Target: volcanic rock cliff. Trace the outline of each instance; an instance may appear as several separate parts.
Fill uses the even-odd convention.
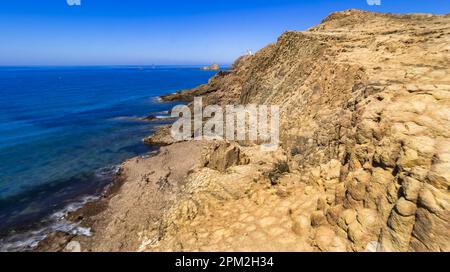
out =
[[[280,149],[266,153],[251,143],[196,142],[196,152],[185,155],[187,160],[191,157],[190,169],[177,174],[178,182],[170,176],[170,169],[177,168],[168,161],[164,164],[169,170],[169,179],[174,197],[159,214],[161,220],[151,225],[136,216],[126,224],[129,212],[121,208],[120,221],[112,220],[96,239],[110,245],[94,248],[100,250],[118,249],[151,251],[172,250],[234,250],[365,251],[450,251],[450,15],[398,15],[349,10],[332,14],[320,24],[304,32],[290,31],[282,34],[276,43],[269,45],[253,55],[239,58],[228,72],[220,72],[206,84],[190,90],[166,96],[162,99],[191,101],[195,95],[202,95],[206,104],[276,104],[281,108]],[[145,182],[134,174],[129,161],[122,170],[125,176],[134,176],[117,200],[111,199],[109,206],[119,207],[113,203],[126,200],[126,192],[133,186],[145,191],[145,186],[155,186],[161,178],[147,174]],[[135,243],[126,245],[115,246],[111,240],[116,232],[126,229],[135,230]],[[162,148],[164,157],[173,152],[170,146]],[[185,148],[194,142],[175,143],[178,148]],[[139,207],[139,201],[134,197],[134,207]]]
[[[209,103],[262,104],[276,104],[281,106],[281,139],[289,170],[280,177],[294,183],[302,183],[317,190],[315,209],[305,220],[312,223],[312,232],[334,232],[336,236],[346,238],[346,249],[364,250],[368,247],[388,251],[430,250],[437,251],[450,251],[449,231],[450,223],[450,68],[450,16],[380,14],[353,10],[331,14],[320,24],[304,32],[289,31],[281,35],[277,42],[262,49],[253,56],[242,57],[233,66],[230,73],[217,75],[209,83],[194,90],[206,94]],[[333,249],[333,244],[321,245],[315,242],[320,250]]]

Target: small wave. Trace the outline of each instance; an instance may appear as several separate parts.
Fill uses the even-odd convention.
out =
[[[159,115],[155,116],[155,118],[160,119],[168,119],[173,118],[171,116],[167,115]]]
[[[146,121],[142,118],[144,117],[136,116],[117,116],[119,117],[114,117],[108,120],[115,121],[119,121],[136,122],[141,122]]]
[[[12,235],[7,238],[0,240],[0,252],[30,251],[37,247],[40,241],[44,240],[48,235],[53,232],[58,231],[75,235],[86,236],[91,236],[91,229],[83,227],[79,225],[81,223],[73,223],[63,219],[64,220],[59,220],[48,226],[35,230],[24,233],[16,234]]]
[[[169,116],[167,110],[165,114],[165,112],[159,112],[158,111],[159,115],[137,116],[120,116],[112,118],[110,120],[114,121],[118,121],[137,122],[147,122],[149,117],[156,119],[160,119],[163,120],[168,119],[172,119],[173,117]]]
[[[96,177],[101,178],[109,178],[112,176],[113,176],[119,172],[120,168],[118,165],[113,165],[115,166],[105,167],[101,168],[95,172]]]
[[[105,187],[100,195],[91,195],[82,197],[78,200],[67,205],[63,208],[53,213],[49,216],[41,221],[42,222],[41,227],[20,233],[12,233],[5,237],[0,239],[0,252],[23,251],[31,251],[43,240],[50,234],[57,231],[80,236],[91,236],[92,234],[90,228],[80,226],[80,222],[71,222],[66,220],[66,216],[70,213],[75,211],[81,208],[88,203],[98,200],[108,189],[111,184],[110,184]],[[95,173],[96,179],[107,179],[116,174],[120,171],[120,166],[112,166],[99,169]]]
[[[86,203],[94,201],[98,199],[98,197],[88,196],[77,202],[70,204],[64,208],[50,215],[47,219],[43,220],[43,227],[25,232],[21,233],[14,233],[0,240],[0,252],[23,251],[31,251],[38,245],[40,241],[44,240],[50,233],[58,231],[75,235],[91,236],[91,232],[90,228],[80,226],[80,222],[71,222],[66,220],[65,217],[68,213],[75,211],[84,206]]]

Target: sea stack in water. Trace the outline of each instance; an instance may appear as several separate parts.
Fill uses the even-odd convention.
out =
[[[219,65],[215,63],[213,63],[213,64],[209,66],[205,66],[200,69],[202,70],[215,71],[219,70]]]

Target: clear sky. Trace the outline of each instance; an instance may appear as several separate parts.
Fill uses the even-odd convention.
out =
[[[81,6],[69,6],[65,0],[4,0],[0,5],[0,65],[86,65],[205,64],[213,62],[224,64],[231,63],[235,58],[249,50],[255,51],[276,40],[281,33],[287,30],[304,30],[318,23],[331,12],[354,8],[373,11],[403,13],[428,13],[443,14],[450,13],[450,0],[381,0],[381,6],[369,6],[366,0],[237,0],[158,0],[81,0]]]

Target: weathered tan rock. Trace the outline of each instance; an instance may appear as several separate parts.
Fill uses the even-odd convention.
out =
[[[420,227],[415,214],[422,214],[421,205],[432,212],[443,211],[436,199],[439,190],[438,199],[446,203],[448,199],[448,145],[444,139],[449,136],[449,97],[443,94],[449,92],[448,78],[449,61],[440,47],[449,41],[441,34],[449,32],[449,17],[413,15],[407,17],[386,15],[355,11],[349,11],[330,16],[320,25],[305,33],[291,32],[283,34],[275,44],[265,48],[252,57],[247,79],[243,82],[240,102],[281,104],[286,113],[282,123],[282,139],[287,149],[303,151],[292,156],[293,165],[298,165],[300,173],[304,168],[310,169],[309,179],[312,184],[334,192],[334,198],[318,197],[318,211],[311,216],[312,225],[323,226],[321,211],[326,212],[327,224],[335,224],[345,231],[349,230],[355,249],[364,249],[370,241],[362,241],[367,236],[383,242],[376,248],[387,250],[414,250],[411,233],[414,226]],[[422,31],[420,25],[429,25],[429,19],[439,21],[434,28],[436,36]],[[425,56],[410,44],[426,46],[430,53]],[[336,220],[336,206],[341,204],[346,208]],[[360,32],[354,34],[342,30],[349,26]],[[435,66],[432,70],[420,68],[425,62]],[[435,188],[429,191],[422,189],[425,183]],[[438,227],[429,226],[430,232],[440,232]],[[374,38],[370,43],[364,40],[365,35]],[[411,20],[406,31],[403,20]],[[338,178],[343,184],[334,184],[334,178]],[[278,78],[276,71],[284,71]],[[387,27],[392,31],[386,36]],[[315,67],[313,63],[320,63],[320,67]],[[448,225],[449,220],[440,220]]]
[[[385,227],[381,236],[381,251],[406,251],[409,249],[409,245],[411,237],[411,233],[413,229],[415,220],[414,216],[407,216],[407,217],[400,215],[395,209],[391,214],[388,220],[386,229]]]
[[[202,95],[205,104],[263,104],[280,106],[280,132],[281,148],[275,152],[263,153],[249,141],[245,147],[234,143],[216,145],[204,152],[201,166],[189,172],[182,182],[185,186],[173,198],[172,206],[158,214],[157,228],[135,219],[136,224],[120,222],[118,217],[110,226],[121,226],[134,237],[120,248],[117,237],[131,237],[110,230],[116,248],[126,250],[140,241],[139,250],[157,251],[172,250],[221,250],[382,251],[450,251],[450,205],[449,183],[450,173],[450,15],[398,15],[349,10],[331,14],[320,24],[304,32],[292,31],[283,33],[278,40],[252,55],[239,58],[230,71],[217,73],[208,83],[193,89],[163,97],[163,99],[192,101],[194,96]],[[148,203],[145,199],[159,194],[154,192],[133,202],[134,208]],[[125,217],[129,216],[115,203],[114,207]]]
[[[311,203],[309,212],[295,213],[290,216],[291,231],[299,238],[314,232],[311,244],[319,250],[343,249],[339,239],[346,236],[345,249],[360,251],[383,251],[448,250],[449,208],[450,197],[448,193],[449,180],[450,92],[448,45],[450,41],[450,16],[414,15],[392,15],[350,10],[329,15],[321,24],[303,32],[289,31],[280,36],[277,42],[262,49],[254,55],[239,59],[229,73],[216,76],[206,84],[185,94],[202,94],[207,103],[262,104],[280,104],[281,114],[280,140],[287,155],[288,172],[297,172],[302,177],[290,183],[294,187],[305,182],[309,185],[305,194],[284,189],[279,195],[289,198],[298,194],[297,199]],[[221,170],[223,175],[232,175],[225,170],[231,165],[239,166],[236,151],[228,147],[212,156],[210,167]],[[271,198],[270,187],[275,186],[286,186],[283,172],[266,189],[252,195],[255,205],[267,205]],[[334,243],[332,237],[340,237]],[[258,220],[267,216],[262,213]]]
[[[319,227],[316,231],[315,237],[314,239],[318,248],[323,251],[330,251],[339,252],[346,251],[346,247],[345,242],[343,242],[341,238],[330,228],[321,226],[323,227]]]
[[[161,126],[155,133],[143,139],[143,142],[150,145],[155,145],[164,146],[172,144],[176,142],[171,136],[170,131],[170,126],[168,125],[164,125],[166,126]]]
[[[322,177],[328,180],[335,179],[339,178],[340,174],[340,170],[341,164],[339,161],[334,159],[327,163],[328,164],[321,165],[320,169]]]
[[[298,235],[302,236],[306,236],[310,233],[309,232],[311,225],[311,221],[309,217],[305,215],[301,215],[294,218],[293,217],[294,224],[293,222],[292,230]]]
[[[404,196],[407,200],[414,202],[416,202],[419,194],[420,189],[422,188],[422,182],[411,177],[405,177],[402,183],[402,187]]]
[[[227,142],[223,142],[219,143],[215,143],[212,147],[212,152],[207,153],[206,157],[203,158],[204,162],[204,166],[223,172],[230,167],[234,165],[239,165],[248,163],[248,159],[241,152],[239,148],[236,144],[231,144]]]
[[[325,216],[322,211],[316,211],[311,214],[311,224],[313,227],[317,227],[323,225],[325,225],[327,221]]]
[[[65,250],[63,251],[70,252],[81,252],[81,246],[79,242],[77,241],[71,241],[65,246]]]
[[[395,208],[398,213],[403,216],[411,216],[415,214],[416,210],[416,206],[413,202],[409,201],[404,198],[400,198],[397,202]]]

